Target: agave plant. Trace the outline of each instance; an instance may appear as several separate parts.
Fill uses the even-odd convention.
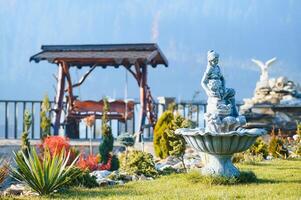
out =
[[[59,154],[51,155],[49,150],[46,149],[42,158],[39,157],[35,149],[36,148],[32,148],[27,157],[22,151],[18,153],[14,153],[14,160],[17,164],[17,168],[12,168],[10,171],[12,177],[21,182],[25,182],[31,189],[42,195],[50,194],[54,192],[63,186],[66,185],[79,176],[81,172],[78,169],[74,168],[74,165],[78,159],[78,156],[68,167],[67,164],[69,159],[70,153],[63,151]]]

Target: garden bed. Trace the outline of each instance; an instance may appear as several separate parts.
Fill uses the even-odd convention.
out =
[[[101,187],[99,188],[89,189],[77,187],[60,193],[57,193],[51,196],[39,197],[15,197],[13,198],[5,197],[5,199],[52,199],[116,199],[120,200],[125,199],[196,199],[300,199],[301,195],[301,159],[297,160],[276,160],[260,162],[254,165],[240,164],[237,166],[243,171],[253,171],[257,177],[257,181],[250,183],[244,183],[233,185],[217,185],[206,183],[197,178],[198,174],[192,171],[187,174],[175,174],[169,175],[150,181],[137,181],[126,183],[125,185]]]

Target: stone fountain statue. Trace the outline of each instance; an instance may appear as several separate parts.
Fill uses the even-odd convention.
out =
[[[285,134],[290,134],[297,129],[297,125],[296,121],[299,122],[301,121],[301,88],[300,84],[292,80],[287,77],[282,76],[274,78],[269,78],[268,74],[271,64],[275,62],[276,58],[275,57],[264,63],[258,60],[253,59],[251,60],[261,68],[261,73],[260,78],[257,82],[253,97],[244,99],[244,104],[240,108],[240,113],[244,115],[248,121],[247,128],[264,128],[268,130],[281,130]]]
[[[191,129],[180,129],[176,130],[176,134],[182,135],[185,138],[186,142],[199,151],[206,153],[208,157],[208,161],[202,169],[202,174],[207,175],[217,175],[230,177],[235,176],[239,176],[239,171],[232,163],[231,159],[233,154],[239,152],[246,150],[255,142],[256,138],[266,133],[265,129],[245,129],[241,127],[246,123],[245,117],[238,114],[235,102],[235,90],[230,88],[226,88],[225,81],[218,64],[219,56],[215,51],[212,50],[208,52],[208,63],[207,68],[202,79],[202,85],[208,97],[207,104],[207,111],[205,115],[206,126],[205,129],[201,128]]]

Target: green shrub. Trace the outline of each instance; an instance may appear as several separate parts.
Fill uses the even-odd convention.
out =
[[[120,165],[118,158],[115,154],[114,156],[113,154],[111,162],[111,166],[110,171],[114,171],[119,169]]]
[[[232,158],[232,162],[235,163],[240,163],[252,165],[256,165],[257,164],[265,159],[263,156],[263,154],[260,154],[254,155],[247,151],[246,152],[240,153],[236,153]]]
[[[117,141],[119,141],[121,145],[125,146],[126,148],[129,147],[134,146],[135,142],[135,137],[131,134],[127,133],[123,133],[125,134],[122,134],[117,137]]]
[[[175,156],[180,158],[185,150],[185,142],[183,138],[174,134],[174,131],[179,128],[186,128],[190,126],[189,122],[184,118],[178,114],[174,115],[172,111],[168,110],[163,113],[159,119],[155,127],[154,132],[154,143],[155,155],[163,159],[167,157],[172,154]]]
[[[114,139],[112,135],[113,134],[108,134],[110,135],[104,136],[103,135],[102,140],[99,147],[99,152],[101,156],[101,162],[103,163],[107,163],[109,159],[110,153],[113,149],[113,145]]]
[[[250,154],[255,156],[256,155],[260,155],[264,157],[262,158],[266,158],[267,157],[269,152],[268,150],[268,146],[263,140],[260,136],[259,138],[257,138],[256,142],[249,148],[247,152],[251,153]]]
[[[134,175],[144,175],[148,177],[154,177],[158,175],[158,173],[155,167],[155,164],[153,160],[153,156],[149,153],[144,152],[136,150],[132,150],[127,153],[127,159],[125,153],[122,153],[119,158],[120,164],[120,170],[129,174]]]
[[[233,158],[231,158],[233,163],[240,163],[244,161],[244,154],[242,153],[236,153],[231,157]]]
[[[181,172],[181,171],[177,169],[170,166],[171,167],[166,167],[162,170],[160,170],[158,171],[160,175],[164,175],[162,176],[174,174]]]
[[[301,135],[301,122],[296,121],[296,127],[297,125],[296,134],[298,134],[300,137]]]
[[[60,154],[51,155],[49,151],[45,150],[42,158],[39,157],[35,149],[33,147],[30,153],[28,153],[28,156],[22,152],[18,154],[14,153],[14,161],[16,162],[17,168],[12,168],[10,171],[12,177],[21,182],[25,183],[33,190],[42,195],[50,194],[66,185],[72,181],[78,176],[80,175],[80,170],[76,169],[76,171],[73,167],[76,162],[78,157],[68,166],[67,165],[69,158],[70,153],[66,154],[63,150]]]
[[[275,135],[272,135],[269,144],[269,149],[268,147],[269,152],[273,157],[278,158],[287,158],[288,156],[288,152],[287,148],[286,148],[283,140]]]
[[[91,176],[89,172],[89,170],[84,170],[80,172],[79,176],[78,176],[68,185],[71,186],[78,186],[82,187],[91,188],[98,187],[99,185],[96,180],[97,179],[96,176]],[[80,170],[79,168],[78,170]]]
[[[186,169],[184,161],[184,156],[186,147],[186,143],[184,138],[180,135],[176,135],[175,132],[176,129],[181,128],[185,128],[189,127],[189,124],[187,120],[180,115],[178,114],[176,114],[173,119],[170,126],[166,131],[166,133],[168,137],[169,146],[169,150],[168,154],[171,156],[177,157],[182,163],[185,171],[186,171]]]
[[[27,155],[29,151],[30,153],[30,146],[29,137],[28,139],[29,132],[32,122],[32,118],[30,112],[26,110],[24,113],[23,122],[24,120],[24,132],[22,133],[21,140],[22,142],[21,147],[21,151],[26,155]]]
[[[296,146],[295,154],[299,156],[301,156],[301,143],[298,143]]]
[[[154,145],[155,155],[158,157],[163,158],[161,159],[168,157],[170,148],[167,136],[166,131],[169,127],[174,117],[173,113],[170,111],[165,111],[161,116],[157,122],[154,131]]]
[[[101,162],[105,164],[108,162],[110,155],[111,151],[112,153],[114,140],[112,133],[111,128],[108,124],[108,118],[107,114],[109,111],[110,110],[108,101],[105,97],[104,99],[104,104],[102,120],[102,127],[101,125],[102,133],[102,140],[99,147],[99,152],[101,156]]]
[[[42,133],[42,140],[46,137],[52,135],[50,134],[51,122],[50,117],[47,116],[49,116],[50,108],[50,104],[48,95],[45,95],[41,106],[41,110],[40,115],[41,121],[40,125]]]

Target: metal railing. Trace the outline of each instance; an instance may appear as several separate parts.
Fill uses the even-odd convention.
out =
[[[23,117],[26,110],[28,110],[32,115],[32,124],[29,135],[30,139],[40,139],[41,133],[40,123],[41,121],[40,116],[42,101],[22,100],[0,100],[0,139],[17,139],[21,138],[22,133],[24,130]],[[193,102],[191,101],[182,101],[177,103],[177,109],[180,114],[194,122],[195,126],[205,127],[204,114],[206,111],[206,101]],[[110,120],[109,123],[112,128],[112,132],[115,137],[124,132],[128,132],[133,133],[137,131],[139,120],[138,114],[140,109],[140,104],[136,101],[134,109],[134,117],[126,122],[125,123],[117,120]],[[79,126],[80,132],[79,139],[87,139],[91,137],[95,139],[101,138],[101,121],[99,118],[95,123],[91,130],[86,126],[84,122],[80,122]],[[144,130],[144,136],[145,140],[151,140],[153,137],[153,127],[146,127]],[[165,109],[165,105],[163,104],[156,103],[156,111],[158,119]],[[60,130],[60,135],[66,135],[63,123]],[[62,121],[66,114],[66,109],[62,114]],[[54,102],[50,102],[51,108],[54,108]],[[50,118],[52,119],[54,115],[50,113]]]

